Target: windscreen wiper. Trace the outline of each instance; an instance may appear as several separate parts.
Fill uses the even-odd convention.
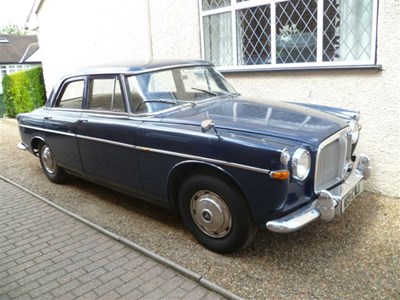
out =
[[[223,95],[234,96],[238,96],[241,94],[237,93],[231,93],[227,91],[221,90],[217,92],[216,91],[212,91],[204,89],[193,87],[191,88],[194,90],[201,91],[213,96]]]
[[[191,89],[207,93],[208,94],[213,96],[217,96],[219,95],[215,92],[204,89],[193,87],[191,87]]]

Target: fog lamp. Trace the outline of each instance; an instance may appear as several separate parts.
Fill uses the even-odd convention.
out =
[[[288,149],[286,148],[284,149],[283,149],[281,153],[280,160],[282,164],[287,165],[290,159],[290,154]]]
[[[351,141],[353,145],[357,143],[359,138],[360,129],[361,127],[358,122],[354,119],[352,119],[349,123],[349,125],[351,129]]]

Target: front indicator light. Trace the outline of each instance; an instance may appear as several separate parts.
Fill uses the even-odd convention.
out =
[[[279,180],[285,180],[289,178],[290,174],[291,173],[287,170],[282,170],[278,171],[272,171],[270,174],[271,178]]]

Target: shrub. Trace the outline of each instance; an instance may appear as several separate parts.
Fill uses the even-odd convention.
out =
[[[16,116],[16,111],[14,103],[14,94],[12,91],[12,81],[11,76],[7,75],[6,74],[3,78],[2,83],[3,89],[4,103],[6,110],[6,116]]]
[[[3,98],[3,94],[0,94],[0,118],[2,118],[4,116],[5,112],[5,107]]]
[[[19,113],[28,112],[44,105],[46,101],[46,93],[44,84],[42,68],[38,67],[25,71],[18,72],[10,75],[6,75],[3,79],[3,85],[4,101],[6,108],[6,115],[9,117],[15,117]]]

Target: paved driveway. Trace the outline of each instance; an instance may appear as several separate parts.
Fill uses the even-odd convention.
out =
[[[400,199],[392,199],[377,194],[365,193],[353,202],[344,215],[330,223],[315,223],[298,232],[284,235],[260,231],[251,247],[237,254],[224,256],[210,252],[196,243],[179,218],[162,209],[73,177],[66,185],[56,185],[49,182],[41,171],[38,159],[15,148],[19,140],[17,126],[11,121],[0,121],[0,174],[15,181],[39,194],[51,199],[56,203],[94,222],[200,274],[205,278],[244,298],[255,299],[400,299]]]
[[[60,210],[19,188],[0,177],[0,244],[0,299],[6,300],[11,299],[135,299],[213,299],[217,300],[226,298],[207,289],[191,278],[183,276],[165,264],[161,264],[150,256],[146,256],[111,237],[93,228]]]

